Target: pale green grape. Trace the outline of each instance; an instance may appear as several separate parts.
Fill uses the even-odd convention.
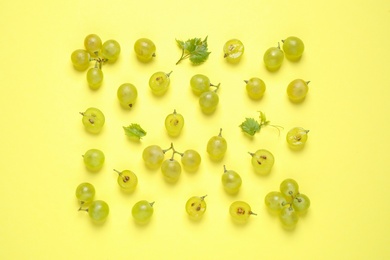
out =
[[[159,145],[151,145],[147,147],[143,150],[143,152],[142,157],[146,166],[152,169],[156,169],[159,168],[162,163],[164,159],[164,152]]]
[[[291,179],[285,179],[280,185],[280,190],[283,195],[284,195],[288,203],[291,203],[293,199],[299,192],[299,186],[297,182],[295,180]]]
[[[197,171],[201,163],[201,158],[200,154],[196,151],[191,149],[187,149],[182,155],[181,153],[181,162],[183,166],[184,170],[188,171],[189,172],[193,172]]]
[[[120,85],[117,91],[117,96],[120,103],[124,108],[132,108],[134,105],[137,99],[138,95],[137,89],[133,84],[129,83],[123,83],[125,84]]]
[[[169,114],[165,119],[165,127],[168,134],[169,135],[173,137],[175,137],[179,136],[181,132],[184,125],[184,117],[180,114],[175,111],[177,110],[174,110],[173,113]]]
[[[272,153],[267,150],[263,149],[259,149],[254,153],[248,153],[252,156],[251,163],[256,173],[263,175],[269,174],[274,164],[274,157]]]
[[[294,209],[293,207],[286,207],[282,209],[279,214],[279,217],[283,226],[287,229],[293,229],[296,225],[299,219],[299,217],[297,213]]]
[[[79,49],[72,52],[71,56],[71,60],[73,65],[75,69],[82,71],[86,70],[89,67],[90,63],[90,55],[87,51],[82,49]]]
[[[95,189],[93,185],[85,182],[78,185],[78,186],[76,189],[76,197],[81,204],[84,204],[92,202],[94,198],[95,194]]]
[[[310,81],[305,81],[301,79],[295,79],[288,84],[287,89],[287,94],[289,98],[292,102],[297,102],[295,103],[301,102],[304,100],[309,90],[308,85]]]
[[[280,212],[288,203],[284,195],[280,192],[276,191],[272,191],[267,194],[265,198],[265,204],[270,211],[273,212]]]
[[[94,67],[95,68],[91,68],[87,71],[87,75],[86,76],[88,84],[91,89],[95,90],[99,89],[102,84],[104,76],[102,71],[100,68]]]
[[[233,220],[239,223],[246,223],[251,215],[257,215],[256,213],[252,212],[251,208],[249,204],[243,201],[235,201],[230,205],[229,210],[229,212]]]
[[[242,180],[239,174],[235,171],[231,170],[227,170],[225,166],[224,167],[224,172],[221,179],[222,180],[222,184],[226,192],[230,194],[237,194],[242,184]]]
[[[177,182],[181,174],[181,167],[180,163],[176,160],[172,158],[171,158],[164,161],[163,162],[161,166],[161,171],[166,181],[172,183]]]
[[[300,194],[296,195],[293,201],[292,205],[294,209],[298,214],[302,214],[306,213],[306,212],[310,206],[310,200],[305,194],[299,193]]]
[[[152,75],[149,80],[149,86],[153,94],[160,96],[164,94],[165,94],[168,89],[170,82],[170,74],[173,72],[167,73],[163,72],[159,71],[161,72],[157,72]]]
[[[82,115],[82,122],[86,130],[91,133],[95,134],[99,133],[102,129],[105,123],[105,117],[103,113],[99,109],[92,107],[91,107],[84,111],[79,113]]]
[[[294,36],[291,36],[282,41],[283,43],[283,50],[285,54],[287,59],[295,61],[300,59],[304,51],[304,45],[303,41],[299,38]]]
[[[201,108],[202,112],[206,113],[204,114],[209,114],[213,113],[216,109],[218,105],[219,101],[219,97],[216,91],[206,91],[201,94],[199,98],[199,104]]]
[[[266,85],[265,85],[264,81],[256,77],[254,77],[249,80],[245,80],[246,86],[246,91],[249,97],[255,100],[262,98],[266,89]]]
[[[228,62],[233,63],[238,63],[241,59],[242,56],[244,52],[244,46],[242,42],[240,40],[236,39],[231,39],[225,43],[223,47],[224,57]]]
[[[117,181],[120,187],[124,190],[130,192],[134,191],[137,186],[138,182],[138,179],[134,172],[133,172],[129,170],[118,171],[114,169],[114,171],[118,173],[118,176]]]
[[[102,168],[105,161],[105,156],[103,152],[101,150],[97,149],[88,149],[83,156],[83,160],[85,165],[88,170],[93,171],[98,171]]]
[[[154,206],[154,202],[150,203],[149,202],[145,200],[141,200],[134,204],[134,205],[132,208],[132,215],[135,221],[140,224],[145,224],[150,221],[154,211],[153,204]]]
[[[206,210],[207,206],[205,200],[205,198],[207,195],[199,197],[200,196],[194,196],[187,200],[185,207],[186,211],[191,218],[195,219],[199,219],[202,217]]]
[[[203,93],[209,90],[211,85],[210,81],[208,77],[202,74],[197,74],[193,76],[190,81],[190,85],[193,92],[195,94],[199,96]]]
[[[308,138],[308,136],[309,130],[307,130],[301,127],[294,127],[287,133],[286,138],[288,144],[291,149],[297,150],[302,149],[305,145]]]
[[[279,47],[272,47],[266,50],[263,59],[265,65],[268,70],[273,71],[278,70],[282,64],[284,59],[284,54],[279,45],[277,46]]]
[[[147,62],[151,60],[152,60],[153,57],[155,57],[156,47],[154,43],[149,39],[145,38],[141,38],[137,40],[134,45],[134,50],[138,59],[143,62]]]
[[[115,62],[118,58],[120,54],[121,50],[121,48],[119,44],[116,40],[112,40],[112,39],[104,42],[101,48],[101,55],[110,62]]]
[[[227,150],[227,143],[226,139],[222,136],[222,130],[221,128],[218,136],[214,136],[210,138],[207,144],[207,152],[212,160],[218,161],[222,159],[224,156]]]
[[[104,222],[107,218],[109,214],[109,208],[108,204],[104,201],[100,200],[94,200],[89,206],[87,210],[89,215],[92,220],[98,223],[100,223]]]
[[[92,55],[98,56],[97,55],[102,47],[102,41],[100,37],[98,35],[94,34],[90,34],[85,37],[84,42],[85,49]]]

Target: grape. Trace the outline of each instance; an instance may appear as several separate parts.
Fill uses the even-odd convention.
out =
[[[119,44],[116,40],[112,40],[112,39],[104,42],[101,48],[101,55],[110,62],[115,62],[118,58],[120,54],[121,50],[121,48]]]
[[[172,72],[172,71],[168,73],[163,72],[159,71],[161,72],[157,72],[152,75],[149,80],[149,86],[151,89],[152,93],[159,96],[165,94],[168,89],[170,82],[170,75]]]
[[[236,39],[232,39],[228,41],[227,41],[224,46],[223,48],[224,56],[228,62],[233,63],[238,63],[240,60],[244,52],[244,46],[242,42],[240,40]]]
[[[214,136],[210,138],[207,144],[207,152],[212,160],[218,161],[222,159],[224,156],[227,150],[227,143],[225,138],[223,137],[222,136],[222,128],[221,128],[218,136]]]
[[[284,195],[280,192],[276,191],[272,191],[267,194],[265,198],[265,203],[268,209],[272,212],[279,212],[287,205],[288,205],[287,201]]]
[[[151,216],[152,217],[154,211],[153,204],[154,206],[154,202],[150,203],[149,202],[145,200],[141,200],[134,204],[134,205],[132,208],[132,215],[135,221],[140,224],[145,224],[150,221]]]
[[[92,68],[91,68],[87,71],[87,75],[86,76],[88,84],[91,89],[95,90],[99,89],[102,84],[103,80],[103,73],[101,69],[96,67]]]
[[[71,60],[73,65],[75,69],[82,71],[86,70],[89,67],[90,63],[90,57],[89,53],[85,50],[81,49],[79,49],[72,52],[71,56]]]
[[[133,84],[129,83],[125,83],[121,85],[120,85],[117,91],[117,96],[120,103],[124,108],[132,108],[138,96],[138,93],[136,88]]]
[[[82,122],[86,130],[91,133],[95,134],[99,133],[102,129],[104,125],[105,121],[105,117],[103,113],[98,109],[93,107],[89,107],[85,112],[79,112],[82,116]]]
[[[249,204],[243,201],[235,201],[230,205],[229,212],[233,220],[239,223],[245,223],[249,219],[250,215],[257,215],[257,214],[251,211],[251,208]]]
[[[190,85],[193,92],[195,94],[199,96],[203,93],[209,90],[211,85],[210,81],[208,77],[202,74],[197,74],[193,76],[190,81]]]
[[[180,114],[175,111],[177,110],[174,110],[173,113],[169,114],[165,119],[165,127],[169,136],[175,137],[179,136],[181,132],[184,125],[184,117]]]
[[[280,189],[281,193],[285,196],[288,203],[291,203],[293,199],[299,192],[299,186],[297,182],[295,180],[291,179],[285,179],[280,185]]]
[[[249,97],[255,100],[259,99],[263,96],[266,89],[266,85],[265,85],[264,81],[256,77],[254,77],[249,80],[245,80],[246,86],[246,90]]]
[[[263,60],[265,65],[267,69],[271,71],[275,71],[279,69],[284,59],[284,54],[282,50],[281,51],[280,46],[278,43],[278,47],[272,47],[268,49],[267,50],[264,55]]]
[[[184,170],[188,171],[189,172],[196,172],[199,167],[201,162],[201,158],[200,154],[197,151],[190,149],[188,150],[187,150],[182,154],[181,155],[181,162],[183,166]]]
[[[145,163],[147,167],[152,168],[150,169],[155,169],[159,168],[164,159],[164,152],[159,145],[150,145],[144,149],[142,156]]]
[[[222,175],[222,184],[226,192],[230,194],[234,194],[238,193],[242,183],[242,180],[240,176],[236,171],[230,170],[226,170],[226,168],[224,165],[224,172]]]
[[[291,36],[282,41],[283,43],[283,50],[285,54],[287,59],[294,61],[296,61],[300,59],[304,51],[304,45],[303,41],[299,38],[294,36]]]
[[[304,100],[308,92],[308,85],[310,81],[305,81],[301,79],[295,79],[288,84],[287,89],[287,94],[289,98],[292,102],[297,102],[295,103],[301,102]]]
[[[308,137],[308,134],[309,130],[305,130],[304,128],[300,127],[293,127],[287,134],[286,139],[289,146],[291,148],[295,150],[298,150],[303,148],[304,147]]]
[[[88,149],[83,156],[83,160],[85,165],[88,170],[93,171],[99,171],[103,166],[105,160],[105,156],[103,152],[101,150],[97,149]]]
[[[248,153],[252,156],[251,163],[256,173],[263,175],[269,174],[274,164],[274,157],[272,153],[267,150],[263,149],[259,149],[254,153]]]
[[[100,223],[104,222],[107,218],[109,214],[109,208],[108,204],[104,201],[100,200],[94,200],[89,206],[87,210],[89,215],[91,219],[97,223]]]
[[[92,55],[98,56],[97,55],[102,47],[102,41],[100,37],[98,35],[94,34],[90,34],[85,37],[84,42],[85,49]]]
[[[200,196],[194,196],[187,200],[185,207],[186,211],[191,218],[194,219],[199,219],[202,217],[206,210],[206,204],[205,200],[204,200],[207,195],[199,197]]]
[[[84,204],[92,202],[95,195],[95,189],[93,185],[89,183],[80,183],[76,189],[76,197],[82,205],[83,204]]]
[[[181,167],[180,163],[173,158],[171,158],[164,161],[161,166],[161,171],[166,181],[173,183],[178,181],[179,178],[181,173]]]
[[[299,193],[300,194],[296,195],[293,201],[292,205],[294,209],[298,214],[302,214],[306,213],[306,212],[310,206],[310,200],[305,194]]]
[[[114,169],[114,171],[118,173],[118,176],[117,181],[119,185],[123,190],[131,192],[134,191],[138,183],[138,179],[134,172],[133,172],[129,170],[118,171]]]
[[[206,113],[204,114],[209,114],[213,113],[216,109],[219,102],[219,97],[216,91],[216,90],[214,91],[207,91],[202,93],[199,98],[199,104],[201,108],[202,112]]]
[[[299,219],[299,218],[296,211],[295,211],[293,207],[284,207],[279,214],[279,217],[284,227],[288,229],[293,229],[296,225]]]
[[[138,59],[143,62],[147,62],[151,60],[154,56],[155,58],[156,47],[154,43],[149,39],[145,38],[141,38],[137,40],[134,45],[134,50]]]

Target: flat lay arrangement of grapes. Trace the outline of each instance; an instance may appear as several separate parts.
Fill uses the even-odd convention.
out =
[[[103,41],[97,34],[86,35],[83,49],[75,50],[71,55],[71,62],[77,71],[86,71],[86,80],[91,89],[98,91],[104,79],[103,67],[113,65],[121,53],[120,44],[114,40]],[[173,183],[177,182],[183,169],[188,172],[196,172],[201,164],[202,158],[200,152],[190,149],[179,151],[172,142],[169,147],[161,147],[157,144],[148,146],[143,149],[142,158],[147,168],[154,170],[159,169],[167,182]],[[310,205],[309,197],[300,192],[298,182],[292,179],[284,179],[281,183],[278,191],[271,191],[263,198],[268,211],[277,214],[284,228],[293,229],[296,225],[300,216],[306,213]],[[282,44],[266,50],[263,57],[264,66],[270,71],[277,71],[283,63],[285,58],[291,61],[298,62],[304,51],[304,44],[300,38],[293,36],[281,40]],[[76,197],[80,204],[79,211],[86,211],[93,222],[104,223],[110,212],[109,204],[102,200],[95,200],[95,189],[92,183],[84,182],[76,187]],[[218,90],[221,84],[213,84],[206,75],[196,74],[188,81],[193,93],[199,97],[199,106],[204,114],[213,114],[219,103]],[[209,53],[207,42],[207,36],[203,39],[195,38],[185,41],[175,40],[181,53],[176,65],[187,59],[196,66],[208,61]],[[275,162],[274,156],[270,151],[263,149],[249,152],[248,161],[258,175],[269,175]],[[98,135],[106,123],[104,112],[95,107],[90,107],[80,112],[82,124],[90,134]],[[225,155],[228,145],[222,129],[216,129],[215,135],[208,140],[206,147],[208,159],[220,163]],[[237,194],[241,188],[242,180],[239,173],[221,163],[221,185],[228,194]],[[280,132],[281,126],[271,124],[263,112],[259,111],[259,118],[247,118],[238,126],[246,135],[253,136],[264,127],[275,127]],[[207,194],[198,194],[189,198],[183,208],[191,218],[199,221],[206,212]],[[137,87],[130,83],[124,83],[117,87],[117,100],[124,109],[131,109],[136,103],[138,96]],[[147,63],[156,57],[156,45],[148,38],[139,38],[134,45],[134,52],[140,62]],[[309,82],[302,79],[294,79],[285,88],[290,101],[298,104],[304,101],[309,89]],[[154,201],[140,200],[133,205],[131,215],[137,223],[146,224],[154,214]],[[246,201],[234,201],[226,211],[237,223],[246,223],[250,216],[260,214],[252,211],[251,207]],[[152,93],[158,96],[164,95],[169,88],[171,71],[165,72],[159,71],[152,74],[149,80],[149,86]],[[244,53],[244,45],[239,39],[230,39],[222,46],[224,57],[228,63],[239,63]],[[297,125],[286,133],[286,141],[291,149],[296,150],[303,149],[308,138],[309,130]],[[83,154],[82,159],[88,171],[99,172],[105,162],[105,155],[102,150],[91,148]],[[137,188],[139,176],[129,169],[112,169],[117,175],[118,185],[125,191],[132,192]],[[169,136],[179,137],[186,121],[180,111],[173,110],[165,119],[165,128]],[[266,85],[262,79],[254,77],[244,81],[248,97],[255,100],[261,99],[266,89]],[[124,134],[138,141],[147,134],[140,124],[134,123],[123,128]]]

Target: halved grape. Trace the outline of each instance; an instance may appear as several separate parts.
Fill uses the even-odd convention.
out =
[[[236,39],[231,39],[225,43],[224,48],[223,46],[224,57],[228,62],[233,63],[238,63],[241,59],[241,58],[244,53],[244,46],[242,42],[240,40]]]
[[[180,114],[175,111],[177,110],[174,110],[173,113],[169,114],[165,119],[165,127],[168,134],[169,135],[173,137],[175,137],[179,136],[181,132],[184,125],[184,117]]]
[[[127,170],[119,171],[114,169],[114,171],[118,173],[118,176],[117,181],[120,187],[125,191],[131,192],[134,191],[137,186],[138,182],[138,179],[135,173],[129,170]]]
[[[82,115],[82,122],[86,130],[91,133],[95,134],[99,133],[102,129],[105,123],[105,117],[101,110],[97,108],[91,107],[84,111],[79,113]]]
[[[168,89],[170,82],[170,75],[172,72],[172,71],[168,73],[163,72],[159,71],[161,72],[157,72],[152,75],[149,80],[149,86],[153,94],[160,96],[164,94],[165,94]]]
[[[230,205],[229,212],[233,220],[239,223],[246,223],[251,215],[257,215],[256,213],[252,212],[251,208],[249,204],[243,201],[235,201]]]
[[[286,138],[289,147],[295,150],[299,150],[303,148],[307,142],[309,130],[307,130],[301,127],[294,127],[287,133]]]
[[[254,153],[248,153],[252,156],[251,163],[256,173],[257,173],[261,175],[265,175],[270,173],[274,164],[274,157],[272,153],[267,150],[263,149],[259,149]]]
[[[199,219],[202,217],[206,210],[207,206],[205,200],[205,198],[207,195],[199,197],[200,196],[194,196],[187,200],[185,207],[186,211],[191,218],[195,219]]]

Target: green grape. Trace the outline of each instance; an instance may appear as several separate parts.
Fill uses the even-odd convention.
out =
[[[259,149],[254,153],[248,153],[252,156],[251,163],[256,173],[263,175],[269,174],[274,164],[274,157],[272,153],[267,150],[263,149]]]
[[[205,212],[207,207],[205,200],[205,197],[208,195],[205,195],[200,197],[198,196],[194,196],[187,200],[185,207],[186,211],[191,218],[196,220],[201,218]]]
[[[189,172],[193,172],[197,171],[199,167],[201,162],[201,158],[200,154],[196,151],[191,149],[187,149],[184,153],[181,154],[181,162],[183,166],[184,170],[188,171]]]
[[[81,204],[84,204],[92,202],[94,198],[95,194],[95,189],[93,185],[85,182],[78,185],[78,186],[76,189],[76,197]]]
[[[86,76],[88,84],[91,89],[95,90],[99,89],[102,84],[103,80],[103,73],[101,69],[96,67],[92,68],[91,68],[87,71],[87,75]]]
[[[90,63],[90,55],[87,51],[82,49],[79,49],[72,52],[71,56],[71,60],[74,67],[76,69],[80,71],[84,71],[85,70],[89,67]]]
[[[134,172],[133,172],[129,170],[118,171],[114,169],[114,171],[118,173],[118,176],[117,181],[120,187],[125,191],[131,192],[134,191],[137,186],[138,182],[138,179]]]
[[[304,51],[304,45],[303,41],[299,38],[294,36],[291,36],[282,41],[283,43],[283,50],[285,54],[287,59],[294,61],[296,61],[300,59]]]
[[[149,86],[153,94],[160,96],[164,94],[165,94],[168,89],[170,82],[170,75],[172,72],[172,71],[168,73],[163,72],[159,71],[161,72],[157,72],[152,75],[149,80]]]
[[[308,85],[310,81],[305,81],[301,79],[295,79],[288,84],[287,89],[287,94],[289,98],[292,102],[297,102],[295,103],[301,102],[304,100],[308,92]]]
[[[175,111],[177,110],[174,110],[173,113],[169,114],[165,119],[165,127],[167,132],[169,136],[175,137],[179,136],[181,132],[184,125],[184,117],[180,114]]]
[[[223,48],[224,56],[228,62],[233,63],[238,63],[241,59],[242,56],[244,52],[244,46],[242,42],[240,40],[236,39],[232,39],[228,41],[227,41],[224,46]]]
[[[85,37],[84,42],[85,49],[92,55],[98,56],[97,55],[102,47],[102,41],[100,37],[98,35],[94,34],[90,34]]]
[[[171,158],[164,161],[163,162],[161,166],[161,171],[166,181],[172,183],[177,182],[181,174],[181,167],[180,163],[176,160],[172,158]]]
[[[242,183],[242,180],[239,174],[235,171],[231,170],[227,170],[225,166],[224,167],[224,172],[222,175],[222,184],[226,192],[230,194],[234,194],[238,193]]]
[[[138,96],[137,88],[132,84],[128,83],[121,84],[117,91],[117,96],[120,103],[124,108],[132,108]]]
[[[268,209],[272,212],[276,212],[277,213],[281,211],[288,203],[284,195],[280,192],[276,191],[272,191],[267,194],[265,198],[265,204]]]
[[[105,156],[103,152],[101,150],[97,149],[88,149],[83,156],[83,160],[85,165],[88,170],[93,171],[98,171],[102,168],[105,161]]]
[[[132,208],[132,215],[135,221],[140,224],[145,224],[149,222],[153,214],[154,210],[153,206],[154,204],[154,202],[150,203],[149,202],[145,200],[141,200],[134,204],[134,205]]]
[[[103,113],[98,109],[93,107],[89,107],[85,112],[79,112],[82,116],[82,122],[86,130],[91,133],[95,134],[99,133],[102,129],[104,125],[105,121],[105,117]]]
[[[299,219],[297,212],[295,211],[293,207],[286,207],[282,209],[279,214],[279,217],[283,226],[287,229],[293,229],[296,225]]]
[[[121,50],[121,48],[119,44],[116,40],[112,40],[112,39],[104,42],[101,48],[101,55],[109,62],[115,62],[118,58],[120,54]]]
[[[257,215],[257,214],[251,211],[251,208],[249,204],[243,201],[235,201],[230,205],[229,212],[233,220],[239,223],[246,223],[251,215]]]
[[[193,76],[190,81],[190,85],[193,92],[195,94],[199,96],[203,93],[209,90],[212,85],[208,77],[202,74],[197,74]]]
[[[147,62],[151,60],[152,60],[153,57],[155,57],[156,47],[154,43],[149,39],[145,38],[141,38],[137,40],[134,45],[134,50],[138,59],[143,62]]]
[[[207,144],[207,152],[212,160],[217,161],[221,160],[224,156],[227,150],[227,142],[225,138],[223,137],[222,136],[222,128],[221,128],[218,136],[214,136],[210,138]]]
[[[288,203],[291,203],[292,201],[299,192],[299,186],[297,182],[295,180],[291,179],[285,179],[280,185],[280,189],[281,193],[285,196]]]
[[[256,77],[254,77],[249,80],[245,80],[244,82],[246,83],[246,90],[249,97],[255,100],[262,98],[266,89],[266,85],[265,85],[264,81]]]
[[[300,194],[296,195],[293,201],[292,205],[294,209],[297,213],[302,215],[302,214],[306,213],[306,212],[310,206],[310,200],[305,194],[299,193]]]
[[[93,221],[97,223],[101,223],[105,221],[107,218],[109,214],[109,208],[108,204],[104,201],[100,200],[94,200],[89,206],[87,210],[90,217]]]
[[[297,150],[302,149],[305,145],[308,138],[308,136],[309,130],[305,130],[304,128],[300,127],[294,127],[287,133],[286,138],[288,144],[291,149]]]
[[[143,150],[143,152],[142,157],[146,166],[150,168],[151,169],[155,169],[159,168],[162,163],[164,159],[164,152],[159,145],[151,145],[147,147]]]
[[[278,43],[278,47],[272,47],[268,49],[267,50],[264,55],[263,60],[265,65],[267,69],[271,71],[275,71],[279,69],[283,62],[284,58],[284,54],[280,47]]]
[[[202,93],[199,98],[199,104],[203,113],[208,114],[209,114],[213,113],[216,109],[218,105],[219,101],[219,96],[217,95],[216,90],[214,91],[207,91]]]

